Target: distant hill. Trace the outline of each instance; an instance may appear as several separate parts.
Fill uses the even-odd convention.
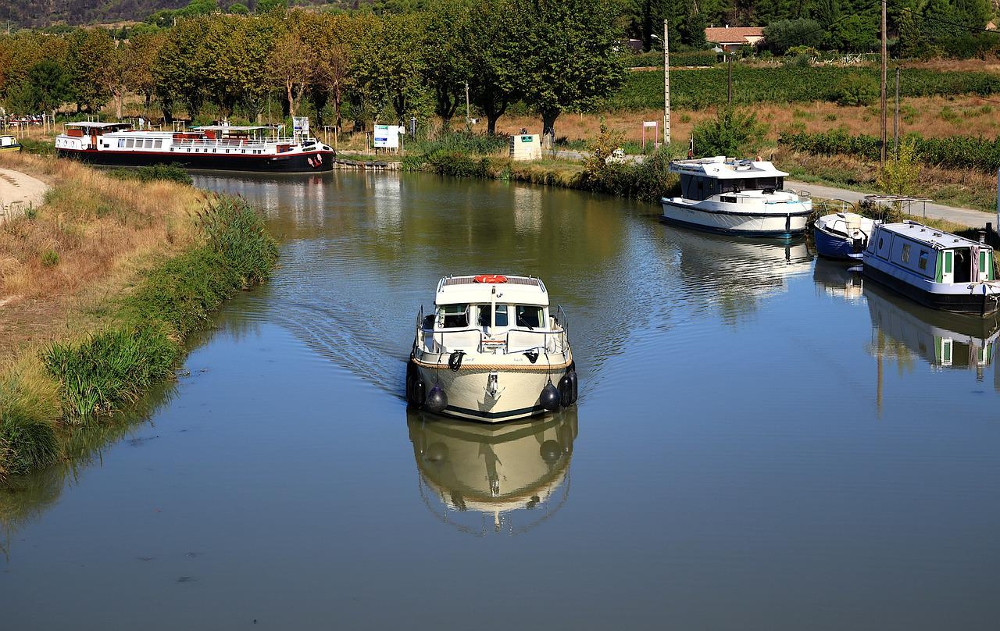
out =
[[[11,28],[42,28],[59,24],[77,25],[117,23],[143,20],[160,10],[181,8],[187,6],[191,0],[0,0],[0,30],[6,30],[9,22]],[[332,4],[342,6],[352,4],[343,2],[319,0],[296,0],[288,3],[291,6]],[[251,8],[256,7],[256,0],[220,0],[219,5],[226,7],[238,1]]]

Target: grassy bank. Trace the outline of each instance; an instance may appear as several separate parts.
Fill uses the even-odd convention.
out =
[[[0,230],[0,251],[11,252],[0,269],[0,298],[3,302],[5,360],[0,369],[0,479],[39,469],[67,454],[82,428],[100,425],[112,414],[132,404],[153,385],[170,376],[183,351],[185,336],[202,326],[227,297],[266,278],[278,257],[275,242],[264,232],[261,217],[240,198],[208,197],[186,185],[169,182],[124,182],[75,164],[19,158],[20,163],[4,165],[36,174],[54,183],[44,206],[31,215],[6,224]]]

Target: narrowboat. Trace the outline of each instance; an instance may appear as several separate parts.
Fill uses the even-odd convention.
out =
[[[298,134],[294,137],[280,136],[280,127],[266,126],[237,126],[223,125],[203,126],[176,131],[136,130],[128,123],[79,122],[66,124],[65,132],[55,138],[55,147],[58,155],[106,166],[149,166],[159,164],[177,164],[185,168],[261,172],[315,172],[332,170],[335,160],[335,150],[313,138]]]
[[[778,170],[768,161],[735,160],[720,156],[708,158],[671,161],[668,171],[680,175],[681,197],[661,198],[663,213],[661,218],[664,222],[707,231],[731,235],[786,238],[801,234],[805,231],[807,219],[813,207],[809,194],[783,190],[783,183],[787,173]]]
[[[548,292],[543,282],[535,277],[482,274],[444,277],[437,284],[433,311],[425,315],[422,306],[418,314],[414,341],[407,367],[406,395],[409,405],[438,414],[492,423],[513,420],[556,411],[576,402],[578,387],[577,375],[568,336],[566,317],[560,306],[554,313],[550,310]]]
[[[965,238],[908,220],[901,223],[876,224],[863,255],[863,272],[865,276],[923,305],[936,309],[982,316],[996,313],[1000,299],[1000,286],[996,282],[993,249],[987,244]]]
[[[817,253],[823,257],[835,259],[860,261],[875,223],[873,219],[852,212],[839,212],[819,217],[814,223],[814,241]]]

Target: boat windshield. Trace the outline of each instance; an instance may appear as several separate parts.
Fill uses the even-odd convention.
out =
[[[449,304],[438,307],[437,316],[439,325],[443,328],[467,328],[469,325],[469,304]]]

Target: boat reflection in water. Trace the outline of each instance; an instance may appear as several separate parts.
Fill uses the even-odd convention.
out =
[[[821,257],[817,257],[813,273],[814,282],[819,289],[828,296],[839,298],[852,303],[860,302],[864,294],[863,289],[863,277],[860,265],[831,260]]]
[[[974,369],[980,382],[983,378],[984,369],[993,362],[997,339],[1000,335],[1000,321],[994,316],[984,318],[960,315],[921,306],[873,283],[868,283],[864,290],[873,327],[873,338],[870,350],[881,362],[882,358],[892,358],[905,363],[917,355],[934,367],[941,369]]]
[[[426,505],[440,520],[470,534],[486,536],[490,531],[512,535],[527,531],[553,515],[569,497],[569,471],[573,442],[577,434],[577,417],[575,408],[569,408],[542,419],[497,425],[447,419],[415,411],[407,412],[409,433],[419,474],[420,493]]]

